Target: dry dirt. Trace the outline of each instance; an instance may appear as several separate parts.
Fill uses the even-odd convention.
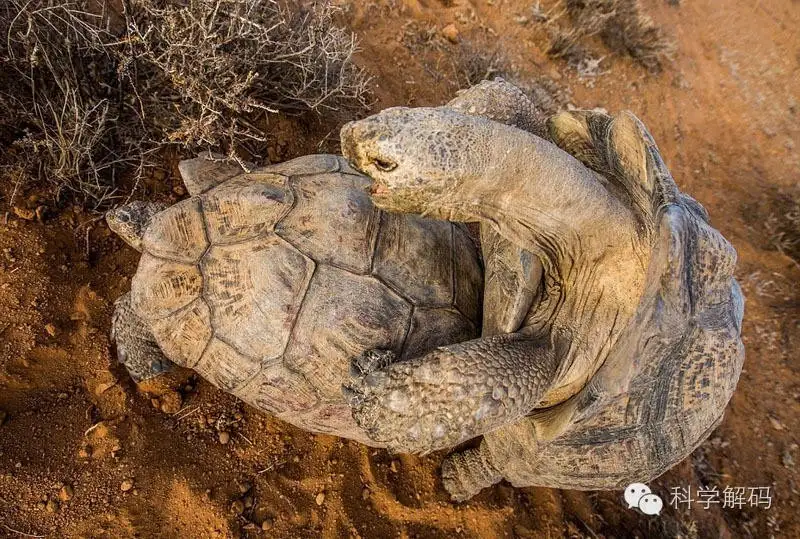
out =
[[[546,57],[546,35],[528,0],[389,0],[344,3],[343,19],[363,41],[359,62],[374,74],[375,109],[393,105],[441,104],[473,79],[495,69],[521,84],[563,88],[559,102],[583,108],[631,109],[648,124],[679,184],[707,207],[716,226],[736,245],[740,257],[737,275],[747,298],[744,333],[747,355],[744,371],[722,426],[688,459],[650,485],[668,504],[672,487],[771,487],[772,507],[664,509],[661,517],[648,517],[626,509],[619,492],[593,493],[497,485],[464,504],[450,503],[436,474],[441,454],[423,458],[393,455],[332,437],[310,435],[246,406],[185,371],[137,389],[115,363],[107,338],[113,300],[128,288],[138,255],[109,233],[101,219],[76,207],[56,208],[45,193],[26,192],[17,197],[19,209],[49,208],[38,221],[0,212],[0,537],[562,537],[800,537],[798,474],[800,418],[800,326],[800,265],[774,247],[774,229],[800,177],[800,82],[800,4],[792,0],[646,0],[643,7],[676,42],[675,60],[658,76],[649,75],[629,59],[610,54],[602,63],[605,74],[589,79]],[[326,148],[336,150],[335,132],[321,122],[290,119],[277,122],[271,158],[280,160]],[[181,193],[175,169],[156,171],[139,196],[176,201]],[[545,13],[555,2],[541,2]]]

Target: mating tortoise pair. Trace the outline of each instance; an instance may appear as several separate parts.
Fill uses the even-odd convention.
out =
[[[400,451],[424,452],[451,447],[483,434],[479,445],[448,456],[443,465],[444,483],[454,499],[463,500],[505,477],[514,484],[590,489],[611,488],[657,476],[689,454],[719,422],[741,371],[743,352],[740,336],[743,301],[733,274],[736,252],[710,224],[702,206],[678,190],[646,128],[631,114],[563,113],[546,120],[519,90],[501,80],[482,83],[441,108],[390,109],[342,129],[343,152],[352,164],[372,178],[372,200],[379,209],[455,221],[480,221],[485,268],[482,338],[470,340],[479,302],[480,276],[474,251],[459,226],[376,211],[367,198],[368,181],[335,157],[316,156],[238,175],[224,165],[195,160],[181,165],[192,198],[167,209],[140,205],[119,209],[109,216],[110,225],[144,253],[129,295],[119,301],[114,322],[119,357],[139,377],[156,374],[169,361],[193,368],[218,386],[303,428],[342,435]],[[337,392],[344,381],[346,402]]]

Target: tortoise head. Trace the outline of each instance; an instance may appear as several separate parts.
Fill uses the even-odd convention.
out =
[[[410,108],[394,107],[362,120],[347,123],[341,130],[342,153],[358,169],[374,179],[372,199],[381,208],[396,212],[425,214],[445,198],[448,192],[457,191],[467,178],[482,174],[488,164],[481,151],[488,148],[492,122],[445,108]]]
[[[109,211],[105,214],[106,221],[110,229],[120,236],[125,242],[138,251],[142,251],[142,239],[145,231],[153,216],[166,208],[164,204],[141,201],[135,201],[120,206]]]

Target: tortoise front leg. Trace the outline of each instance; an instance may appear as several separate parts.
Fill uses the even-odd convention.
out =
[[[372,439],[398,451],[424,453],[450,447],[524,417],[538,404],[556,376],[558,369],[556,354],[550,347],[519,334],[510,334],[478,339],[439,348],[412,360],[392,363],[387,367],[368,374],[353,376],[343,390],[353,412],[353,417]]]
[[[491,452],[483,440],[478,447],[452,453],[443,461],[441,472],[444,486],[453,500],[459,502],[468,500],[485,488],[493,485],[503,479],[503,475],[495,466]]]
[[[135,313],[130,304],[130,293],[120,297],[115,303],[115,309],[113,313],[111,339],[115,342],[118,360],[125,366],[131,377],[137,383],[172,370],[174,364],[164,356],[147,324]]]

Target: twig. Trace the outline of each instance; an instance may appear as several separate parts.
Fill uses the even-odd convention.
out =
[[[38,538],[43,538],[47,536],[42,535],[38,535],[30,534],[14,529],[4,524],[1,525],[8,531],[25,537]]]
[[[91,432],[98,427],[103,423],[103,421],[99,421],[101,422],[96,423],[87,429],[84,434],[84,437],[87,437],[90,432]]]
[[[197,406],[191,410],[183,415],[180,415],[182,416],[176,418],[176,421],[181,421],[186,418],[188,417],[200,409],[200,406]],[[177,412],[180,414],[181,411]]]
[[[265,473],[279,466],[283,465],[287,461],[277,461],[266,468],[262,470],[257,472],[257,476],[263,473]]]

